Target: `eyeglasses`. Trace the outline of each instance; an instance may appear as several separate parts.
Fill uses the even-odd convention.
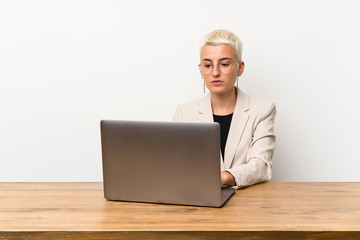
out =
[[[229,59],[224,59],[226,60],[221,60],[217,65],[217,67],[220,71],[221,73],[226,74],[230,73],[232,71],[233,67],[233,65],[238,63],[240,62],[233,62]],[[214,64],[210,61],[206,60],[203,60],[198,66],[200,70],[203,74],[210,74],[214,68]]]

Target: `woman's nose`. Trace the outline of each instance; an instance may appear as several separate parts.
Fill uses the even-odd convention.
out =
[[[220,74],[220,70],[218,65],[216,65],[218,64],[214,65],[212,70],[212,74],[215,78],[215,76],[219,76]]]

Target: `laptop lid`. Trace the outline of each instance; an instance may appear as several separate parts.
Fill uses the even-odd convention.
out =
[[[220,207],[226,202],[221,200],[220,159],[220,127],[218,123],[168,122],[123,121],[114,120],[101,120],[101,135],[103,168],[104,194],[106,199],[113,200],[162,203]]]

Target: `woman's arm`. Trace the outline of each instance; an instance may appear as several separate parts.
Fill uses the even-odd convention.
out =
[[[260,120],[253,131],[252,137],[252,141],[249,147],[246,158],[246,163],[234,166],[230,169],[225,169],[234,176],[236,184],[238,188],[243,187],[249,186],[257,183],[267,181],[271,179],[272,175],[272,158],[275,146],[274,124],[274,120],[276,115],[276,106],[272,103],[264,112]]]

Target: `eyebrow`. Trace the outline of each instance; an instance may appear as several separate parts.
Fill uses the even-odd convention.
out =
[[[218,61],[227,60],[233,60],[233,59],[229,57],[224,57],[226,58],[222,58]],[[205,58],[201,61],[208,61],[212,62],[212,60],[210,59]]]

